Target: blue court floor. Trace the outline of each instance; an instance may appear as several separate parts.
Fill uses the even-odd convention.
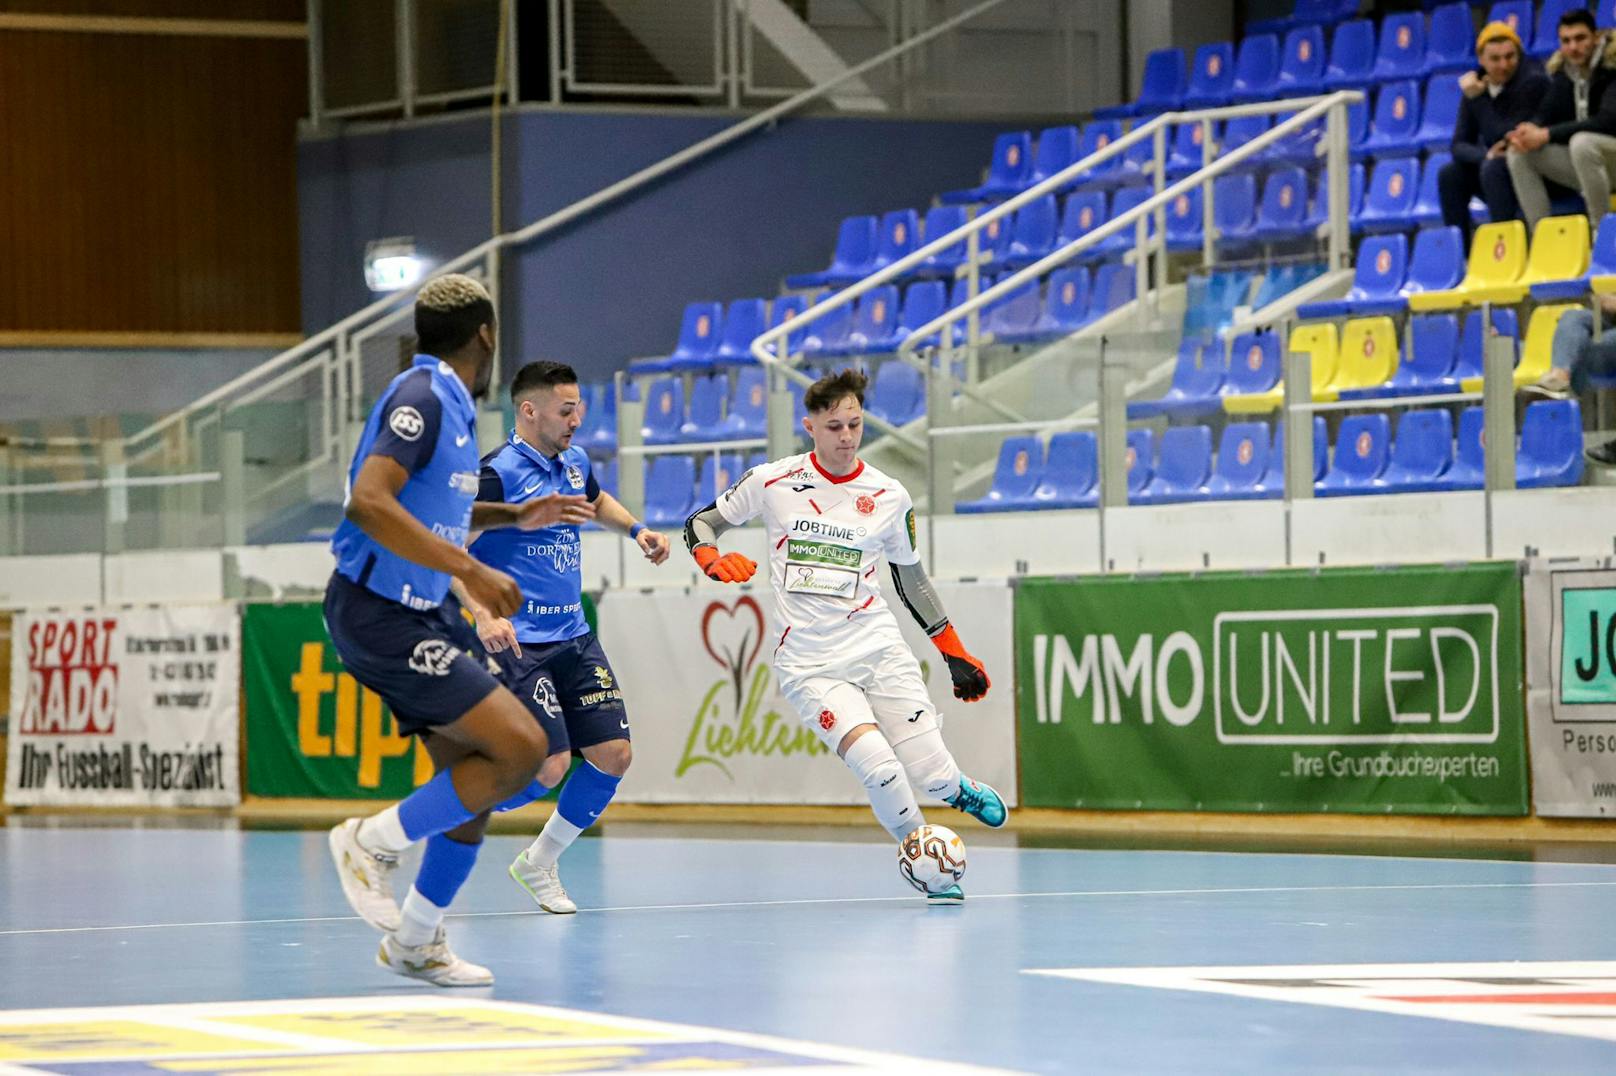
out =
[[[947,1072],[944,1063],[1033,1072],[1591,1073],[1616,1071],[1616,865],[1348,855],[1024,848],[971,840],[964,908],[928,908],[897,879],[892,847],[874,840],[659,837],[655,826],[578,842],[562,861],[563,877],[583,911],[569,918],[538,914],[504,873],[524,839],[492,836],[449,924],[455,949],[495,970],[493,989],[449,992],[389,975],[372,963],[378,937],[347,910],[328,860],[324,832],[251,832],[232,829],[59,827],[10,820],[0,843],[0,1072],[467,1072],[707,1070]]]

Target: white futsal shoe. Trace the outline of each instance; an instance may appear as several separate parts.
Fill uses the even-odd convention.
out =
[[[533,864],[528,857],[528,852],[525,848],[516,858],[509,869],[509,874],[544,911],[554,914],[576,914],[577,907],[563,887],[559,879],[558,868],[554,865],[544,867]]]
[[[379,854],[364,848],[357,839],[361,819],[352,818],[331,829],[328,842],[344,895],[354,911],[370,925],[381,931],[389,933],[398,929],[401,919],[401,913],[393,893],[392,875],[398,864],[398,857]]]
[[[440,926],[432,940],[422,946],[412,947],[400,944],[391,933],[383,938],[375,958],[379,966],[402,976],[419,979],[441,987],[476,987],[493,985],[494,977],[490,970],[460,958],[450,950],[444,929]]]

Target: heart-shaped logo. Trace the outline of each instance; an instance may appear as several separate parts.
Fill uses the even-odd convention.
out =
[[[730,605],[720,601],[710,602],[702,615],[701,628],[703,644],[708,654],[731,675],[735,683],[738,701],[746,673],[750,671],[759,654],[764,634],[764,616],[756,600],[749,596],[742,596]]]

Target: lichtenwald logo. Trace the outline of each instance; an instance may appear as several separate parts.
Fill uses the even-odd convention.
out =
[[[744,596],[729,604],[717,600],[708,604],[701,618],[700,631],[705,652],[723,672],[705,693],[695,715],[674,775],[680,777],[699,765],[713,765],[733,782],[734,776],[724,761],[745,755],[759,757],[828,754],[813,732],[791,716],[763,706],[770,692],[771,666],[758,660],[764,636],[764,616],[755,598]]]
[[[1185,728],[1210,715],[1219,742],[1228,745],[1426,744],[1495,743],[1500,731],[1498,610],[1492,605],[1223,612],[1213,618],[1210,642],[1187,630],[1138,634],[1129,647],[1117,635],[1033,635],[1036,721],[1056,725],[1073,711],[1086,709],[1093,725],[1155,724],[1158,711],[1168,728]]]

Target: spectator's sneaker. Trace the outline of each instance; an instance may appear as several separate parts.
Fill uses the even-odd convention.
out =
[[[328,842],[344,895],[354,911],[374,928],[387,933],[397,930],[400,924],[400,911],[393,894],[392,875],[398,864],[397,857],[372,852],[361,845],[357,836],[361,820],[353,817],[330,830]]]
[[[1616,439],[1585,449],[1584,454],[1589,461],[1602,466],[1616,466]]]
[[[927,904],[933,906],[962,906],[965,898],[962,888],[957,883],[941,891],[927,894]]]
[[[961,775],[959,790],[944,802],[958,810],[970,815],[990,828],[1000,828],[1007,822],[1007,809],[1000,795],[991,787]]]
[[[544,911],[554,914],[574,914],[578,907],[569,897],[559,880],[558,869],[555,865],[543,867],[532,864],[528,857],[528,852],[525,848],[516,858],[509,869],[510,875]]]
[[[1569,399],[1571,395],[1569,374],[1564,370],[1552,368],[1537,381],[1522,387],[1523,393],[1554,399]]]
[[[458,957],[449,949],[444,929],[440,926],[431,941],[419,947],[403,946],[390,934],[383,938],[376,956],[378,965],[399,975],[419,979],[443,987],[476,987],[493,985],[494,978],[490,970]]]

